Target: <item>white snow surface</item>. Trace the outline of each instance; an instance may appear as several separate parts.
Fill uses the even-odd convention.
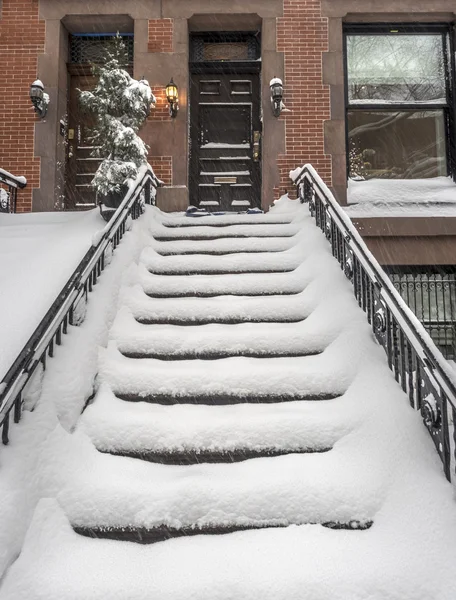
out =
[[[456,507],[451,486],[445,479],[432,440],[389,370],[383,350],[378,345],[326,240],[300,203],[282,197],[262,224],[248,225],[248,217],[226,217],[226,227],[215,227],[217,217],[206,217],[206,224],[172,229],[162,223],[187,224],[186,217],[164,215],[153,206],[133,225],[92,294],[84,324],[70,333],[60,355],[48,363],[37,408],[12,429],[12,445],[2,450],[0,556],[4,578],[0,590],[0,600],[144,600],[156,597],[166,600],[223,600],[260,598],[279,600],[453,600],[456,581]],[[150,237],[193,231],[206,238],[222,234],[223,240],[193,242],[201,249],[211,245],[228,250],[228,234],[250,229],[255,237],[233,240],[238,250],[266,250],[268,235],[279,229],[286,237],[284,248],[260,255],[265,264],[299,265],[289,273],[202,275],[153,275],[146,270],[152,263],[182,274],[189,262],[186,255],[160,256],[161,244],[177,251],[190,248],[191,241],[158,242]],[[174,527],[259,524],[263,529],[218,536],[186,536],[149,546],[81,537],[72,531],[71,525],[102,527],[147,527],[166,524]],[[178,404],[170,406],[120,400],[115,392],[182,397],[193,394],[342,394],[331,400],[216,406]],[[289,451],[293,453],[224,464],[164,465],[101,453],[97,451],[130,452],[232,451],[237,449]],[[143,325],[134,320],[139,316],[192,317],[222,314],[269,317],[300,316],[299,323],[210,324],[201,326]],[[198,359],[198,351],[266,351],[271,348],[293,352],[321,352],[314,356],[271,358],[232,357],[209,361]],[[196,359],[168,360],[127,358],[121,352],[194,353]],[[332,531],[317,524],[349,520],[374,521],[367,531]],[[184,290],[222,293],[214,298],[149,298],[144,292],[176,292]],[[258,264],[242,253],[226,255],[224,264],[239,272],[239,264]],[[292,289],[292,296],[245,296],[241,294],[280,290],[281,285]],[[95,398],[78,419],[97,371]],[[293,224],[267,224],[273,215],[287,218]],[[204,268],[204,258],[195,255],[191,266]],[[307,449],[327,452],[297,453]]]
[[[348,180],[348,206],[344,209],[351,218],[396,216],[409,217],[456,216],[456,185],[450,177],[437,177],[425,179],[372,179],[364,181]]]
[[[106,224],[101,217],[98,209],[85,212],[64,212],[17,214],[0,214],[0,259],[2,265],[0,279],[0,379],[3,377],[85,254],[90,249],[93,235]]]

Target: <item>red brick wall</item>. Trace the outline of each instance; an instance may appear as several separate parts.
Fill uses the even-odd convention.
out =
[[[156,176],[167,185],[172,185],[172,156],[148,156],[148,162],[152,167]]]
[[[277,20],[277,50],[284,53],[285,72],[284,83],[284,103],[291,113],[283,112],[280,118],[285,120],[286,140],[286,151],[284,155],[279,155],[278,163],[280,174],[280,188],[275,190],[276,196],[288,190],[290,194],[294,192],[289,176],[289,171],[308,162],[312,163],[327,184],[331,186],[331,169],[330,156],[324,154],[324,121],[330,119],[330,97],[329,86],[322,84],[322,53],[327,51],[328,28],[327,19],[321,17],[320,0],[284,0],[284,15]]]
[[[155,19],[153,20],[149,20],[148,25],[148,52],[173,52],[173,19]]]
[[[0,167],[16,175],[24,175],[29,182],[26,188],[18,191],[18,212],[26,212],[32,210],[32,189],[39,187],[40,177],[40,159],[34,156],[34,137],[36,117],[29,96],[29,86],[37,77],[37,56],[44,52],[45,30],[44,22],[38,19],[38,2],[34,0],[3,0],[0,16],[0,51],[1,61],[0,94]]]
[[[152,92],[156,98],[156,102],[155,107],[151,109],[150,116],[149,114],[148,120],[157,121],[167,121],[171,119],[169,112],[169,104],[166,98],[166,93],[165,86],[157,87],[152,85]]]

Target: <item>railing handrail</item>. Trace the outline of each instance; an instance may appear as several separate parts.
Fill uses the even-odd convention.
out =
[[[25,177],[21,176],[16,176],[5,170],[0,168],[0,182],[4,183],[12,187],[23,189],[27,185],[27,181]]]
[[[62,324],[65,333],[70,311],[87,290],[87,286],[92,287],[104,266],[104,252],[110,243],[118,243],[125,230],[125,222],[133,207],[138,200],[143,189],[150,184],[157,189],[162,183],[157,178],[148,164],[141,168],[137,178],[130,186],[124,199],[107,224],[95,237],[93,244],[86,253],[29,339],[3,378],[0,382],[0,427],[3,431],[3,442],[7,443],[8,433],[8,421],[5,435],[5,419],[9,419],[10,412],[20,398],[20,394],[31,377],[38,363],[51,345],[53,350],[53,339],[62,334]]]
[[[413,406],[422,412],[424,420],[443,463],[446,476],[450,480],[454,479],[455,456],[450,436],[454,436],[454,423],[456,419],[456,373],[447,362],[422,324],[398,292],[369,249],[350,219],[311,164],[306,164],[300,169],[290,173],[290,177],[297,186],[301,202],[308,201],[319,227],[324,230],[332,245],[333,253],[353,284],[358,302],[366,313],[375,335],[387,354],[388,362],[403,390],[407,392]]]
[[[331,209],[331,215],[344,229],[351,239],[348,243],[362,261],[365,267],[369,269],[372,275],[382,287],[381,292],[393,313],[405,322],[413,338],[415,350],[420,353],[432,369],[436,371],[435,376],[441,377],[441,382],[448,390],[452,404],[456,409],[456,374],[447,363],[443,356],[422,324],[406,303],[369,249],[349,217],[336,200],[334,196],[311,164],[305,164],[299,174],[294,180],[295,185],[301,184],[306,176],[312,179],[315,186]]]

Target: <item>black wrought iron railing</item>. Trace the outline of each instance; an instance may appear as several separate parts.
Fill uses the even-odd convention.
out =
[[[306,165],[298,172],[294,172],[292,178],[298,189],[299,199],[309,205],[311,214],[331,245],[333,255],[338,261],[347,278],[352,282],[355,296],[359,305],[365,313],[377,340],[386,352],[388,364],[396,379],[408,396],[412,407],[420,411],[442,461],[447,480],[456,481],[454,422],[456,418],[456,374],[444,358],[419,320],[400,295],[389,278],[369,250],[349,218],[337,202],[328,188],[311,165]]]
[[[16,176],[0,168],[0,212],[7,213],[16,213],[17,197],[17,190],[24,188],[27,184],[26,178]]]
[[[399,293],[418,318],[438,348],[446,359],[455,361],[456,357],[456,266],[393,266],[383,267]]]
[[[107,224],[97,237],[97,240],[87,252],[50,308],[0,383],[0,426],[3,445],[9,442],[9,431],[11,419],[18,423],[22,414],[24,394],[38,366],[46,367],[47,358],[53,356],[56,347],[62,343],[62,336],[67,333],[69,326],[78,325],[81,303],[85,303],[88,295],[92,290],[114,251],[125,233],[129,219],[136,219],[143,213],[145,204],[153,204],[155,195],[154,191],[161,183],[148,165],[142,169],[135,183],[131,186],[124,199]]]

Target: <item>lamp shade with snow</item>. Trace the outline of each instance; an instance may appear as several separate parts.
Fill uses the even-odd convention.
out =
[[[172,77],[166,88],[166,97],[169,104],[170,115],[172,118],[176,117],[178,109],[178,87],[174,82]]]
[[[271,98],[271,102],[274,116],[278,117],[282,109],[283,89],[283,83],[280,78],[274,77],[270,82]]]

